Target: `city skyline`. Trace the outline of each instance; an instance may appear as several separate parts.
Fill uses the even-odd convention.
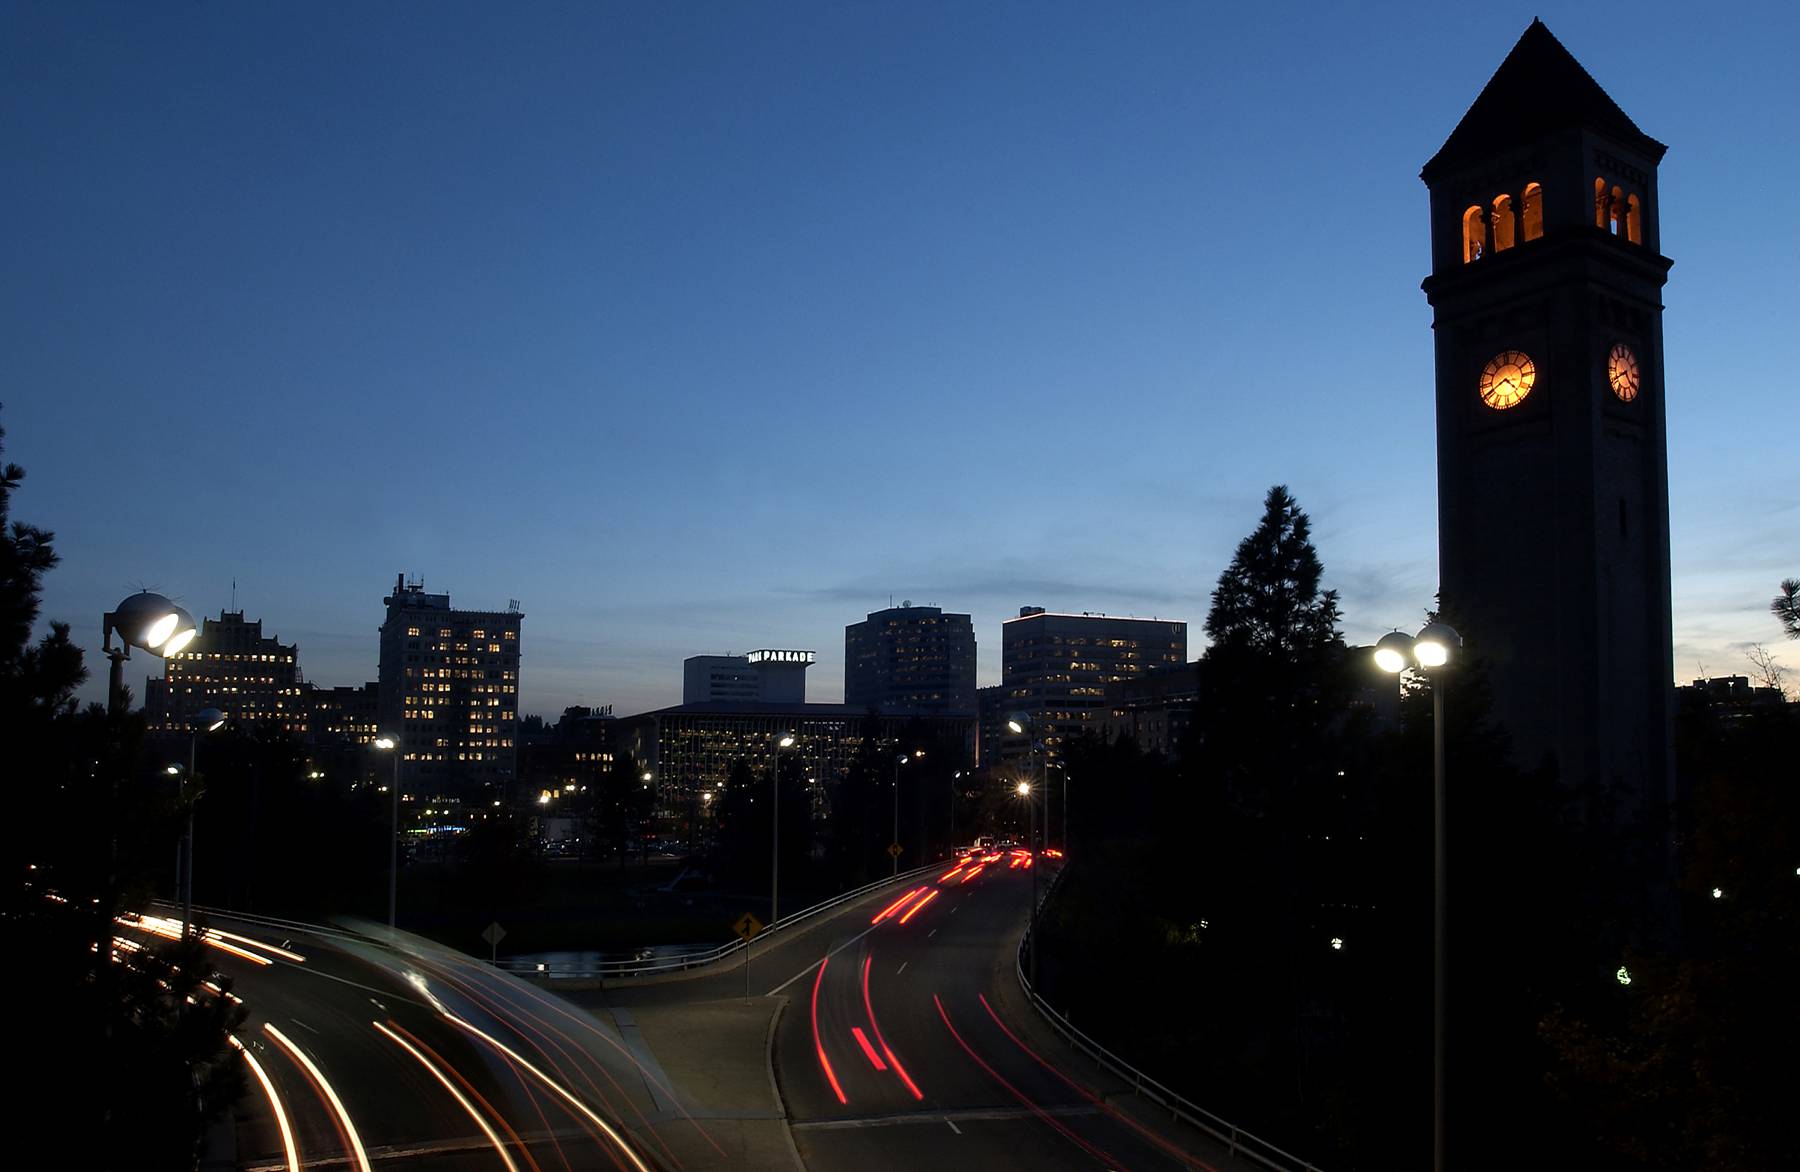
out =
[[[1414,625],[1437,589],[1425,191],[1415,176],[1470,100],[1467,59],[1410,50],[1454,42],[1491,70],[1532,13],[1140,14],[1128,20],[1002,7],[979,15],[815,10],[812,22],[721,10],[697,27],[646,13],[474,20],[444,30],[389,16],[149,15],[30,10],[6,53],[4,130],[22,162],[8,210],[39,227],[7,261],[8,457],[28,469],[16,516],[57,531],[63,566],[47,581],[43,621],[67,620],[92,654],[102,613],[142,583],[203,615],[235,605],[299,648],[308,680],[350,686],[373,678],[381,585],[399,568],[470,607],[524,603],[521,712],[610,703],[627,713],[675,703],[685,656],[768,646],[819,647],[820,700],[842,680],[842,625],[902,598],[974,615],[980,685],[999,680],[999,623],[1023,605],[1186,620],[1200,653],[1208,594],[1271,483],[1287,483],[1307,512],[1351,642]],[[1661,5],[1634,21],[1554,6],[1544,18],[1650,134],[1675,145],[1663,169],[1672,550],[1676,679],[1744,672],[1743,644],[1759,642],[1794,664],[1766,607],[1800,548],[1800,482],[1790,444],[1744,442],[1791,419],[1771,339],[1799,305],[1785,270],[1800,234],[1766,204],[1795,174],[1736,112],[1783,107],[1781,56],[1796,17],[1774,6],[1744,19],[1762,34],[1726,43],[1707,16]],[[187,424],[197,458],[136,426],[132,407]],[[1327,96],[1356,89],[1354,121]],[[133,689],[162,664],[134,659]]]

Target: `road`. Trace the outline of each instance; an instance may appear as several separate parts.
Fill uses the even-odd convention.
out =
[[[294,934],[222,919],[215,924],[239,934],[213,955],[244,1001],[248,1018],[237,1034],[261,1071],[237,1137],[242,1167],[261,1171],[303,1167],[507,1168],[520,1172],[745,1166],[722,1113],[695,1119],[697,1099],[664,1074],[631,1009],[675,1029],[706,1064],[724,1041],[713,1033],[722,1008],[782,1004],[767,1055],[781,1107],[765,1117],[780,1137],[783,1114],[796,1151],[811,1172],[924,1168],[934,1166],[1235,1170],[1248,1166],[1209,1137],[1172,1120],[1062,1042],[1022,998],[1014,963],[1033,885],[1026,859],[1008,855],[907,880],[772,937],[753,957],[748,993],[740,965],[569,996],[596,1013],[467,957],[403,935],[391,947],[324,929]],[[750,1033],[729,1044],[760,1066],[766,1030],[751,1021]],[[784,1145],[761,1147],[755,1167],[780,1163]]]
[[[237,1142],[240,1167],[259,1170],[329,1166],[367,1169],[377,1164],[439,1169],[512,1169],[523,1172],[613,1167],[638,1172],[679,1165],[671,1146],[706,1142],[700,1124],[683,1119],[673,1097],[659,1093],[653,1057],[635,1054],[617,1029],[478,961],[405,937],[397,951],[333,934],[283,931],[221,918],[212,923],[227,935],[210,954],[247,1013],[237,1036],[253,1070]],[[149,942],[154,923],[120,928],[122,940]]]
[[[974,877],[950,866],[878,894],[753,961],[753,994],[789,998],[774,1037],[773,1067],[798,1152],[811,1172],[948,1167],[1014,1168],[1235,1169],[1247,1166],[1209,1138],[1159,1115],[1050,1032],[1023,999],[1013,964],[1031,896],[1031,873],[1008,856],[986,863]],[[628,1006],[742,996],[743,975],[733,971],[605,993],[607,1004]]]

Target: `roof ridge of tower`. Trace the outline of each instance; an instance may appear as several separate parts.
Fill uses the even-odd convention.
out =
[[[1421,178],[1428,183],[1457,165],[1483,158],[1566,129],[1582,126],[1603,132],[1646,154],[1653,163],[1660,160],[1667,147],[1643,132],[1539,18],[1534,18],[1472,103],[1437,153],[1422,167]]]

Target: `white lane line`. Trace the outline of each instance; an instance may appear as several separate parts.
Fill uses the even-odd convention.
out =
[[[317,1035],[321,1032],[320,1031],[304,1022],[297,1019],[289,1018],[294,1024]]]
[[[934,927],[928,934],[928,939],[935,935],[937,928]]]
[[[951,910],[951,914],[955,914],[960,907],[960,900],[957,905],[953,906]]]
[[[896,975],[903,973],[909,962],[903,962],[897,971]]]
[[[833,948],[817,961],[812,962],[799,972],[766,993],[765,996],[774,996],[801,979],[809,975],[826,960],[853,944],[861,940],[881,925],[872,925],[862,932]]]
[[[945,1120],[946,1124],[950,1127],[953,1132],[960,1136],[962,1134],[961,1129],[957,1127],[954,1121],[947,1118]]]

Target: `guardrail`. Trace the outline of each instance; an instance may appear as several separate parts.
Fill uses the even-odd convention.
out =
[[[727,943],[695,953],[602,962],[597,965],[578,968],[547,969],[515,959],[499,962],[497,968],[518,975],[540,975],[564,979],[601,979],[653,975],[716,964],[747,946],[743,939],[735,939]],[[759,943],[772,935],[881,888],[939,869],[946,864],[940,861],[883,878],[811,906],[765,927],[755,938]],[[212,915],[281,930],[355,941],[380,941],[379,935],[358,933],[342,929],[195,905],[194,913]],[[168,901],[154,900],[153,906],[170,908],[179,916],[179,908]]]
[[[1062,1013],[1054,1008],[1033,988],[1027,976],[1024,959],[1037,918],[1035,913],[1028,923],[1015,957],[1015,969],[1022,991],[1039,1014],[1068,1041],[1110,1071],[1131,1083],[1135,1093],[1167,1109],[1173,1117],[1205,1132],[1228,1147],[1233,1157],[1241,1155],[1276,1172],[1321,1172],[1318,1166],[1288,1152],[1197,1106],[1122,1059],[1074,1027]],[[1033,913],[1040,912],[1068,869],[1064,866],[1043,893]]]
[[[579,968],[544,969],[530,963],[515,960],[499,962],[499,967],[516,975],[540,975],[563,979],[600,979],[655,975],[711,965],[724,960],[746,947],[745,940],[735,939],[724,944],[698,952],[668,956],[625,959]],[[945,864],[936,862],[878,880],[814,905],[766,926],[755,938],[760,943],[779,931],[792,928],[818,914],[837,907],[886,886],[937,870]]]

